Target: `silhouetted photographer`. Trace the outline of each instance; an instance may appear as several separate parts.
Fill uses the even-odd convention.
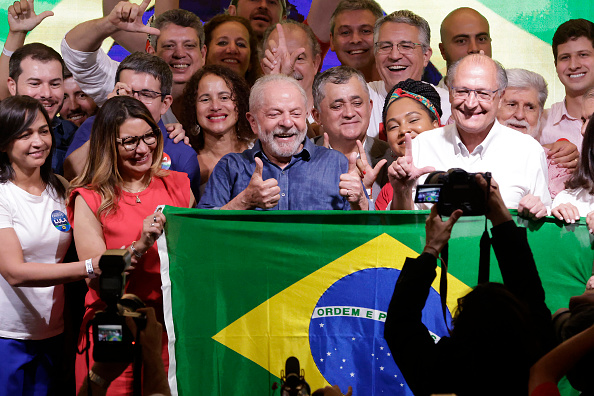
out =
[[[530,366],[549,349],[552,343],[551,313],[545,304],[545,295],[527,239],[526,230],[516,226],[501,197],[497,183],[493,179],[489,188],[486,180],[480,174],[475,176],[477,184],[488,194],[486,218],[493,224],[491,240],[503,279],[503,284],[490,282],[481,283],[471,292],[459,299],[450,336],[441,338],[436,344],[421,319],[431,285],[436,275],[437,259],[450,238],[452,228],[462,214],[461,210],[455,210],[447,221],[442,221],[434,204],[426,223],[426,246],[418,259],[407,258],[396,284],[385,323],[385,336],[395,361],[415,396],[429,395],[435,393],[454,393],[458,395],[527,395]]]

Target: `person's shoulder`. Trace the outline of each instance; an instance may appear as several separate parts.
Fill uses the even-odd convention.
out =
[[[499,124],[499,131],[500,137],[506,139],[510,145],[515,145],[516,148],[523,150],[527,148],[534,149],[540,152],[544,152],[543,148],[537,140],[528,134],[523,133],[512,128]]]
[[[452,134],[456,132],[456,128],[455,124],[449,124],[445,126],[440,127],[423,132],[417,136],[412,140],[413,142],[417,141],[417,143],[428,143],[435,142],[437,137],[444,137],[448,135]]]

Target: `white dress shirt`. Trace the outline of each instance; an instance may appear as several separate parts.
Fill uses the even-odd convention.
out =
[[[504,126],[495,121],[485,140],[470,153],[462,142],[455,124],[451,124],[444,127],[422,133],[412,140],[412,149],[413,161],[417,169],[432,165],[436,170],[447,171],[452,168],[460,168],[470,173],[483,172],[491,172],[494,180],[498,183],[503,200],[508,208],[517,208],[520,201],[526,194],[532,194],[540,198],[543,204],[549,208],[551,204],[551,199],[548,189],[548,175],[546,157],[540,144],[530,136]],[[418,179],[418,184],[423,184],[427,174]],[[417,209],[427,208],[422,204],[415,204]]]

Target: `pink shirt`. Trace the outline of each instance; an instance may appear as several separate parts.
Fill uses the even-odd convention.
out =
[[[560,138],[564,138],[575,144],[580,152],[581,152],[583,138],[581,134],[582,122],[581,118],[575,118],[569,115],[564,100],[553,104],[550,109],[545,110],[541,118],[542,124],[542,128],[540,138],[539,140],[542,145],[554,143]]]

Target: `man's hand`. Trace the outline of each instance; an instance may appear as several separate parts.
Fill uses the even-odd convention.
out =
[[[570,203],[564,203],[552,209],[551,214],[556,218],[563,221],[568,224],[573,224],[580,219],[579,211],[577,207]]]
[[[497,182],[491,177],[490,190],[488,196],[486,218],[490,220],[493,226],[503,223],[512,219],[510,212],[503,202]],[[474,176],[477,183],[486,193],[487,191],[488,183],[480,173]]]
[[[8,16],[9,32],[16,33],[23,33],[25,34],[33,30],[37,26],[46,18],[55,14],[51,11],[45,11],[38,15],[35,13],[34,6],[34,0],[21,0],[19,1],[15,1],[12,5],[8,7]]]
[[[265,180],[262,179],[263,169],[263,161],[257,157],[255,159],[256,167],[249,184],[243,192],[241,200],[245,209],[259,208],[268,209],[275,207],[280,199],[280,188],[276,179],[272,178]]]
[[[437,211],[437,205],[433,205],[430,214],[426,220],[426,244],[423,253],[429,253],[437,257],[443,248],[448,242],[450,238],[453,226],[464,212],[460,208],[454,211],[447,221],[443,221]]]
[[[113,26],[119,30],[130,32],[147,33],[145,34],[159,35],[160,33],[159,29],[154,28],[144,25],[142,21],[142,17],[150,2],[150,0],[143,0],[141,4],[139,5],[125,1],[118,3],[107,17],[107,19]]]
[[[299,56],[305,53],[305,48],[299,48],[292,53],[289,53],[283,28],[281,24],[277,24],[276,27],[279,41],[278,46],[274,40],[269,40],[270,48],[266,50],[262,59],[261,64],[264,74],[283,74],[292,76],[294,72],[294,67]]]
[[[366,189],[371,189],[379,174],[384,165],[387,163],[387,159],[383,159],[378,162],[375,167],[371,166],[368,161],[366,155],[363,145],[359,140],[356,141],[359,153],[359,158],[357,161],[357,167],[361,176],[361,178]]]
[[[359,172],[357,169],[357,157],[356,153],[351,153],[349,157],[349,165],[348,172],[340,176],[339,189],[340,195],[346,197],[351,206],[351,209],[356,210],[368,210],[369,206],[368,200],[366,196]]]
[[[579,159],[579,152],[577,146],[569,141],[562,140],[545,146],[550,149],[547,157],[552,160],[551,163],[554,164],[558,164],[560,167],[567,168],[572,172],[574,171],[577,166]]]
[[[586,221],[590,234],[593,234],[594,232],[594,211],[590,212],[589,212],[586,217]]]
[[[547,215],[547,209],[539,197],[535,196],[532,194],[528,194],[520,200],[518,207],[518,214],[522,217],[528,218],[534,220],[538,220],[543,217]]]
[[[166,131],[168,132],[170,139],[173,139],[173,142],[176,144],[183,140],[185,144],[191,147],[188,135],[187,137],[185,131],[183,128],[182,124],[178,123],[172,123],[170,124],[165,124]]]

